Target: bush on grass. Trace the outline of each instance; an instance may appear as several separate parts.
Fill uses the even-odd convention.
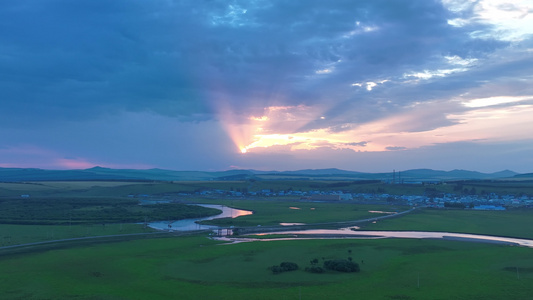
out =
[[[324,262],[324,267],[325,269],[337,271],[342,272],[359,272],[360,270],[359,265],[349,260],[343,259],[337,259],[333,260],[328,260]]]
[[[299,268],[297,264],[292,262],[283,262],[279,265],[276,265],[272,266],[269,268],[274,274],[278,274],[284,272],[298,270],[298,268]]]

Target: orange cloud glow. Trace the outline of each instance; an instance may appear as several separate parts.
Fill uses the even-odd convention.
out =
[[[333,130],[325,124],[323,128],[305,131],[299,131],[307,124],[324,120],[322,109],[306,106],[278,106],[264,108],[264,115],[245,118],[245,123],[229,122],[224,126],[241,154],[258,150],[265,151],[282,151],[312,150],[320,148],[347,149],[370,152],[417,148],[435,144],[466,141],[529,139],[533,134],[533,105],[521,105],[505,107],[496,106],[497,104],[514,102],[520,103],[532,97],[495,97],[488,99],[476,99],[463,102],[447,102],[418,105],[407,108],[404,112],[381,119],[361,124],[340,124],[344,131]],[[468,108],[460,110],[460,106]]]
[[[279,133],[280,131],[287,132],[292,132],[314,120],[320,119],[320,115],[317,109],[302,105],[297,106],[272,106],[264,108],[262,116],[252,116],[244,118],[238,116],[229,110],[219,107],[223,127],[235,145],[236,149],[243,154],[254,148],[260,147],[267,148],[274,145],[287,145],[297,143],[306,138],[295,135]]]

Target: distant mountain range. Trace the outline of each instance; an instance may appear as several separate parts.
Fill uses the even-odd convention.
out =
[[[367,173],[334,169],[311,169],[292,171],[268,171],[246,170],[232,170],[217,172],[187,171],[176,171],[160,169],[149,169],[145,170],[133,169],[114,169],[98,167],[88,169],[78,170],[49,170],[29,168],[0,168],[0,182],[45,181],[85,181],[96,180],[101,181],[105,180],[124,181],[169,181],[244,180],[248,179],[261,180],[380,180],[402,182],[465,180],[499,179],[510,178],[524,178],[533,177],[533,174],[520,174],[507,170],[494,173],[482,173],[473,171],[461,170],[443,171],[427,169],[417,169],[398,172],[378,173]]]

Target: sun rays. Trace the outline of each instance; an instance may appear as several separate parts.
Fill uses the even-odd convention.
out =
[[[503,136],[502,132],[509,131],[508,136],[517,139],[527,139],[530,132],[523,129],[531,125],[530,115],[533,111],[533,106],[525,103],[530,97],[515,98],[521,107],[511,106],[501,108],[500,104],[509,104],[511,101],[487,101],[481,98],[462,101],[455,100],[441,101],[411,107],[400,113],[360,124],[352,123],[338,124],[343,120],[331,120],[322,127],[317,127],[316,122],[325,121],[322,108],[307,106],[284,106],[266,107],[262,116],[239,116],[233,113],[228,113],[221,118],[224,128],[236,147],[236,151],[242,154],[270,151],[283,151],[312,150],[323,148],[371,152],[404,150],[445,143],[469,141],[498,140]],[[496,97],[492,99],[508,99],[505,97]],[[315,127],[308,127],[313,123]]]

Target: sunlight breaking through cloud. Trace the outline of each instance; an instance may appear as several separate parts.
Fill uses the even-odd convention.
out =
[[[533,132],[524,130],[524,128],[533,128],[533,121],[530,117],[533,112],[533,105],[524,105],[517,107],[490,109],[488,107],[500,104],[530,100],[532,97],[495,97],[483,99],[476,99],[461,103],[472,110],[461,113],[448,113],[444,119],[434,125],[429,125],[428,120],[437,120],[441,110],[437,109],[430,110],[428,104],[410,107],[405,113],[362,124],[345,124],[345,130],[338,132],[332,132],[328,126],[323,128],[307,131],[282,134],[277,133],[261,134],[258,126],[251,138],[252,142],[240,148],[242,153],[251,152],[260,148],[264,151],[275,146],[282,146],[289,151],[319,149],[317,148],[348,149],[356,152],[361,151],[369,152],[394,151],[412,149],[436,144],[480,140],[499,140],[505,134],[506,138],[527,139]],[[278,119],[272,115],[251,119],[260,120],[267,129],[271,123],[282,122],[286,120]],[[291,110],[289,107],[265,108],[266,112],[282,111]],[[301,109],[307,110],[312,108],[306,107]],[[514,133],[504,134],[508,131]],[[498,123],[493,122],[497,119]]]
[[[531,158],[533,121],[531,117],[533,101],[533,16],[531,0],[423,0],[391,1],[386,5],[379,1],[139,1],[115,0],[85,7],[67,3],[58,10],[55,0],[42,0],[22,5],[15,1],[0,1],[1,22],[10,27],[0,38],[0,68],[10,74],[1,78],[2,102],[0,109],[0,166],[26,166],[32,163],[39,167],[80,168],[98,163],[110,166],[140,165],[172,169],[222,170],[232,166],[269,169],[272,163],[285,169],[324,166],[357,169],[361,163],[383,168],[385,158],[409,165],[426,165],[430,167],[453,167],[439,159],[446,147],[461,153],[465,149],[483,149],[488,158],[482,161],[476,153],[457,157],[454,168],[467,164],[490,168],[500,152],[522,141],[525,148],[517,155],[500,157],[498,165],[524,167]]]
[[[533,101],[533,95],[528,96],[499,96],[484,98],[473,99],[463,102],[464,106],[472,108],[478,108],[482,107],[493,106],[503,104],[516,103],[524,101]]]
[[[451,11],[458,13],[471,10],[475,13],[471,18],[456,18],[448,20],[448,24],[457,27],[461,27],[475,23],[482,23],[494,25],[491,31],[477,32],[474,35],[480,38],[495,38],[507,41],[518,41],[523,40],[525,36],[533,33],[533,4],[528,0],[518,0],[514,1],[504,0],[483,0],[479,1],[443,0],[443,4]]]

